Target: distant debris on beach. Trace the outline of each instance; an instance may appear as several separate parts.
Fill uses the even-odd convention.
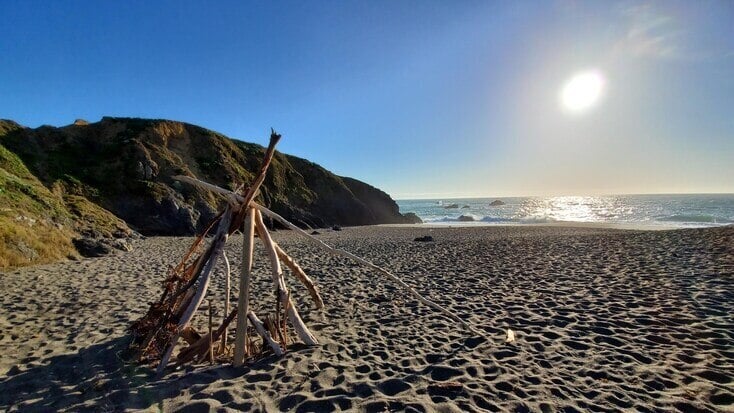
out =
[[[506,205],[506,203],[500,200],[494,200],[488,205],[493,206],[499,206]]]
[[[462,215],[458,217],[458,221],[463,222],[471,222],[475,221],[474,217],[470,215]]]
[[[413,240],[415,242],[433,242],[434,240],[432,236],[426,235],[427,236],[418,237]]]

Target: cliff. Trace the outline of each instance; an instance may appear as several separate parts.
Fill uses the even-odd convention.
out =
[[[194,125],[174,121],[105,117],[98,123],[79,122],[63,127],[25,128],[11,121],[0,121],[0,174],[0,223],[0,236],[7,240],[11,238],[9,227],[19,227],[22,216],[47,222],[60,239],[72,239],[81,235],[98,239],[121,239],[133,233],[130,229],[146,235],[192,235],[208,223],[218,209],[221,198],[209,192],[174,181],[171,177],[180,174],[193,176],[229,189],[252,180],[264,153],[263,146],[230,139],[220,134]],[[384,192],[357,180],[338,176],[310,161],[277,152],[261,192],[260,201],[293,222],[303,226],[360,225],[415,222],[415,217],[401,215],[395,202]],[[49,260],[73,254],[66,241],[62,249]],[[17,246],[0,246],[2,250],[18,250]],[[8,265],[18,265],[16,259]],[[44,261],[31,258],[30,262]]]

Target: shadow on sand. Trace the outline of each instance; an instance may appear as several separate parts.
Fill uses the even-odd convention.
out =
[[[234,368],[230,366],[198,367],[187,367],[185,371],[170,372],[161,380],[155,380],[153,369],[129,361],[126,352],[130,337],[120,337],[82,349],[78,353],[55,356],[40,361],[44,364],[23,370],[11,369],[5,378],[0,379],[0,411],[45,412],[62,410],[73,411],[114,411],[149,409],[163,411],[163,400],[175,397],[195,385],[206,385],[219,380],[239,377],[248,373],[253,369],[268,369],[278,359],[273,356],[262,359],[248,367]]]
[[[200,366],[188,366],[182,370],[170,371],[162,380],[156,380],[153,369],[130,361],[127,347],[131,337],[124,336],[82,349],[76,353],[56,356],[41,360],[42,364],[22,370],[12,368],[6,378],[0,379],[0,410],[9,412],[92,411],[116,412],[126,410],[164,410],[163,402],[195,388],[201,389],[218,380],[228,380],[243,376],[253,371],[272,371],[281,358],[271,355],[244,367],[235,368],[230,365]],[[484,338],[471,338],[445,357],[465,351],[485,342]],[[300,344],[291,349],[291,354],[298,353],[304,357],[314,349]],[[254,401],[236,406],[240,411],[258,407],[258,402]],[[432,367],[427,367],[427,374],[431,373]]]

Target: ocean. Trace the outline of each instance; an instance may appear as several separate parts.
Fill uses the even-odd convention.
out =
[[[734,194],[687,194],[683,195],[631,195],[486,198],[405,200],[397,200],[401,213],[413,212],[421,218],[425,223],[453,225],[499,225],[536,224],[566,222],[607,224],[615,226],[674,228],[690,228],[728,225],[734,223]],[[489,205],[494,201],[500,201],[502,205]]]

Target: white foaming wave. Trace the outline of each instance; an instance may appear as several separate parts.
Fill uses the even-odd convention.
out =
[[[464,214],[464,216],[471,216],[474,221],[463,221],[459,220],[459,216],[447,216],[432,218],[425,218],[421,217],[424,222],[431,223],[439,223],[462,222],[472,222],[481,221],[481,219],[474,215],[470,214]]]
[[[551,217],[545,216],[531,216],[529,217],[525,217],[518,219],[518,222],[525,224],[537,224],[552,223],[559,222],[558,220]]]
[[[689,223],[714,224],[729,224],[734,223],[734,221],[720,217],[702,214],[698,215],[690,214],[692,215],[684,214],[678,214],[665,217],[659,219],[660,221],[673,222]]]
[[[519,224],[538,224],[559,222],[558,220],[550,217],[542,217],[538,216],[515,218],[508,218],[492,216],[485,216],[481,217],[473,214],[464,214],[464,216],[472,216],[473,221],[461,221],[458,216],[447,216],[431,218],[422,218],[425,223],[469,223],[473,222],[480,223],[485,223],[506,224],[510,223]]]

